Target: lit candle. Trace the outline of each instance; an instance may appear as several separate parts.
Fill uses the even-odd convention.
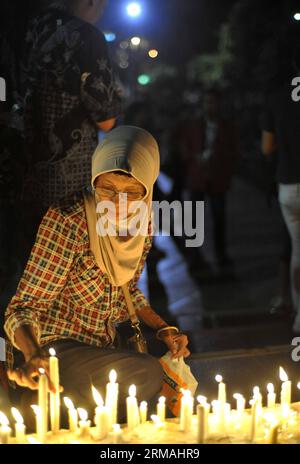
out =
[[[118,444],[122,443],[122,432],[120,424],[113,424],[113,444]]]
[[[88,421],[88,415],[87,411],[81,408],[78,408],[78,412],[80,420],[79,423],[79,437],[81,437],[81,438],[89,436],[90,426],[91,424],[89,419]]]
[[[44,430],[42,420],[42,413],[40,407],[36,405],[32,405],[31,407],[33,410],[35,414],[36,420],[36,432],[38,440],[42,443],[45,443],[46,441],[46,435],[44,434]]]
[[[78,427],[78,415],[77,411],[74,406],[73,402],[67,397],[65,397],[64,400],[65,406],[67,407],[68,411],[69,424],[69,428],[70,432],[75,433],[77,433]]]
[[[40,376],[39,375],[38,398],[38,404],[40,409],[41,417],[39,423],[40,430],[37,432],[40,438],[40,440],[45,441],[48,430],[48,379],[44,369],[40,368],[39,370]]]
[[[16,440],[18,444],[24,444],[26,441],[25,437],[26,429],[23,418],[19,411],[16,408],[12,407],[11,410],[13,416],[16,422],[15,426],[15,430]]]
[[[139,425],[139,410],[137,401],[136,396],[136,386],[132,384],[129,388],[129,398],[128,396],[126,400],[127,412],[127,422],[128,430],[132,430]]]
[[[12,431],[9,425],[9,421],[7,417],[4,413],[0,411],[0,440],[1,444],[8,444],[9,439]]]
[[[105,405],[109,413],[110,419],[110,427],[114,424],[116,424],[118,420],[117,414],[118,408],[118,401],[119,387],[118,383],[116,383],[117,378],[117,374],[115,370],[111,370],[110,374],[109,375],[109,382],[106,387],[106,396]]]
[[[143,401],[142,401],[140,405],[140,420],[141,424],[143,424],[147,422],[147,413],[148,407],[147,402]]]
[[[107,437],[110,429],[110,418],[109,413],[106,406],[104,406],[104,403],[100,393],[98,391],[94,386],[92,386],[93,398],[97,405],[95,412],[95,416],[96,434],[95,438],[98,440],[102,440]]]
[[[225,407],[224,406],[226,403],[226,386],[224,382],[223,384],[223,379],[221,375],[216,375],[215,379],[218,383],[218,400],[221,406]]]
[[[157,415],[162,423],[166,422],[165,421],[166,411],[166,398],[163,396],[162,395],[159,399],[157,406]]]
[[[291,401],[291,381],[289,381],[288,376],[284,369],[280,366],[280,379],[283,383],[282,382],[281,393],[281,406],[284,408],[288,407],[289,408]]]
[[[56,391],[56,393],[50,392],[50,409],[51,429],[53,433],[58,433],[60,429],[60,394],[59,387],[60,389],[59,372],[59,361],[53,348],[49,349],[50,356],[49,363],[50,379]]]
[[[237,407],[236,408],[238,417],[240,418],[243,416],[245,409],[246,399],[243,397],[244,396],[238,393],[236,393],[232,396],[236,399],[237,403]]]
[[[257,420],[259,420],[262,415],[263,408],[262,407],[262,396],[260,392],[260,390],[258,386],[255,386],[253,389],[253,400],[256,401],[257,401],[257,409],[256,407]]]
[[[258,422],[258,414],[259,400],[257,399],[253,399],[250,401],[251,407],[251,420],[250,437],[250,441],[253,442],[254,442],[256,434]]]
[[[182,389],[181,392],[182,390],[183,395],[181,399],[180,421],[180,430],[184,432],[188,432],[191,431],[194,400],[192,396],[190,391]]]
[[[268,393],[267,398],[267,407],[270,408],[274,408],[276,404],[276,395],[274,391],[274,386],[272,383],[268,383],[267,388]]]
[[[198,428],[197,443],[199,444],[203,444],[207,438],[208,432],[208,423],[209,411],[210,407],[206,400],[206,398],[202,396],[198,396],[197,399],[199,403],[197,406],[197,422]]]

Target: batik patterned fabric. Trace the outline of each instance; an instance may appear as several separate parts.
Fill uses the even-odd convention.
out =
[[[102,33],[93,26],[77,18],[70,16],[65,10],[54,3],[30,23],[25,41],[24,58],[22,65],[22,93],[24,97],[24,125],[28,173],[24,187],[24,198],[37,198],[47,207],[57,200],[66,197],[90,184],[91,157],[98,143],[98,128],[97,123],[117,116],[120,112],[120,100],[108,56],[105,39]]]

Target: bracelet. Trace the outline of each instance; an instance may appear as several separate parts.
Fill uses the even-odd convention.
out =
[[[159,340],[161,340],[162,339],[161,334],[164,333],[164,336],[172,335],[177,334],[179,333],[179,329],[177,327],[173,326],[167,326],[158,330],[156,334],[156,338]]]

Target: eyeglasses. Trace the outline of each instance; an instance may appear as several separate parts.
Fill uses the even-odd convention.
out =
[[[97,194],[100,199],[106,200],[108,199],[114,201],[118,195],[127,195],[127,200],[130,201],[138,201],[142,200],[145,196],[145,194],[140,192],[124,192],[116,191],[111,189],[103,188],[99,187],[95,189]]]

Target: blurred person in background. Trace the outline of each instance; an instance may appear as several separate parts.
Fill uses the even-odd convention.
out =
[[[295,316],[293,328],[295,333],[300,333],[300,167],[299,144],[300,104],[292,98],[294,88],[291,84],[294,77],[300,75],[300,48],[296,39],[300,32],[291,28],[288,32],[282,35],[279,39],[277,55],[273,61],[275,68],[271,86],[266,101],[263,117],[262,150],[265,156],[269,157],[277,150],[278,155],[277,172],[277,180],[279,192],[279,201],[281,209],[291,240],[292,246],[290,271],[293,305]]]
[[[47,0],[39,12],[29,23],[25,39],[25,46],[22,54],[21,77],[21,93],[24,115],[25,152],[27,169],[24,175],[24,180],[22,200],[23,212],[22,222],[23,232],[20,245],[23,260],[25,264],[34,241],[38,226],[43,215],[50,205],[76,192],[88,184],[90,176],[91,157],[97,145],[99,130],[108,131],[113,128],[120,109],[120,99],[109,60],[104,35],[93,25],[101,17],[106,0]]]
[[[217,89],[209,89],[204,92],[203,116],[189,121],[182,126],[180,133],[180,148],[182,161],[185,165],[185,187],[190,193],[190,198],[193,203],[193,216],[195,220],[195,212],[196,202],[208,199],[210,203],[214,225],[214,243],[217,262],[221,269],[232,264],[226,249],[226,195],[230,187],[231,180],[236,168],[238,157],[238,140],[236,127],[232,122],[222,117],[220,108],[221,94]],[[201,265],[199,257],[193,252],[190,261],[191,268],[197,269]]]

